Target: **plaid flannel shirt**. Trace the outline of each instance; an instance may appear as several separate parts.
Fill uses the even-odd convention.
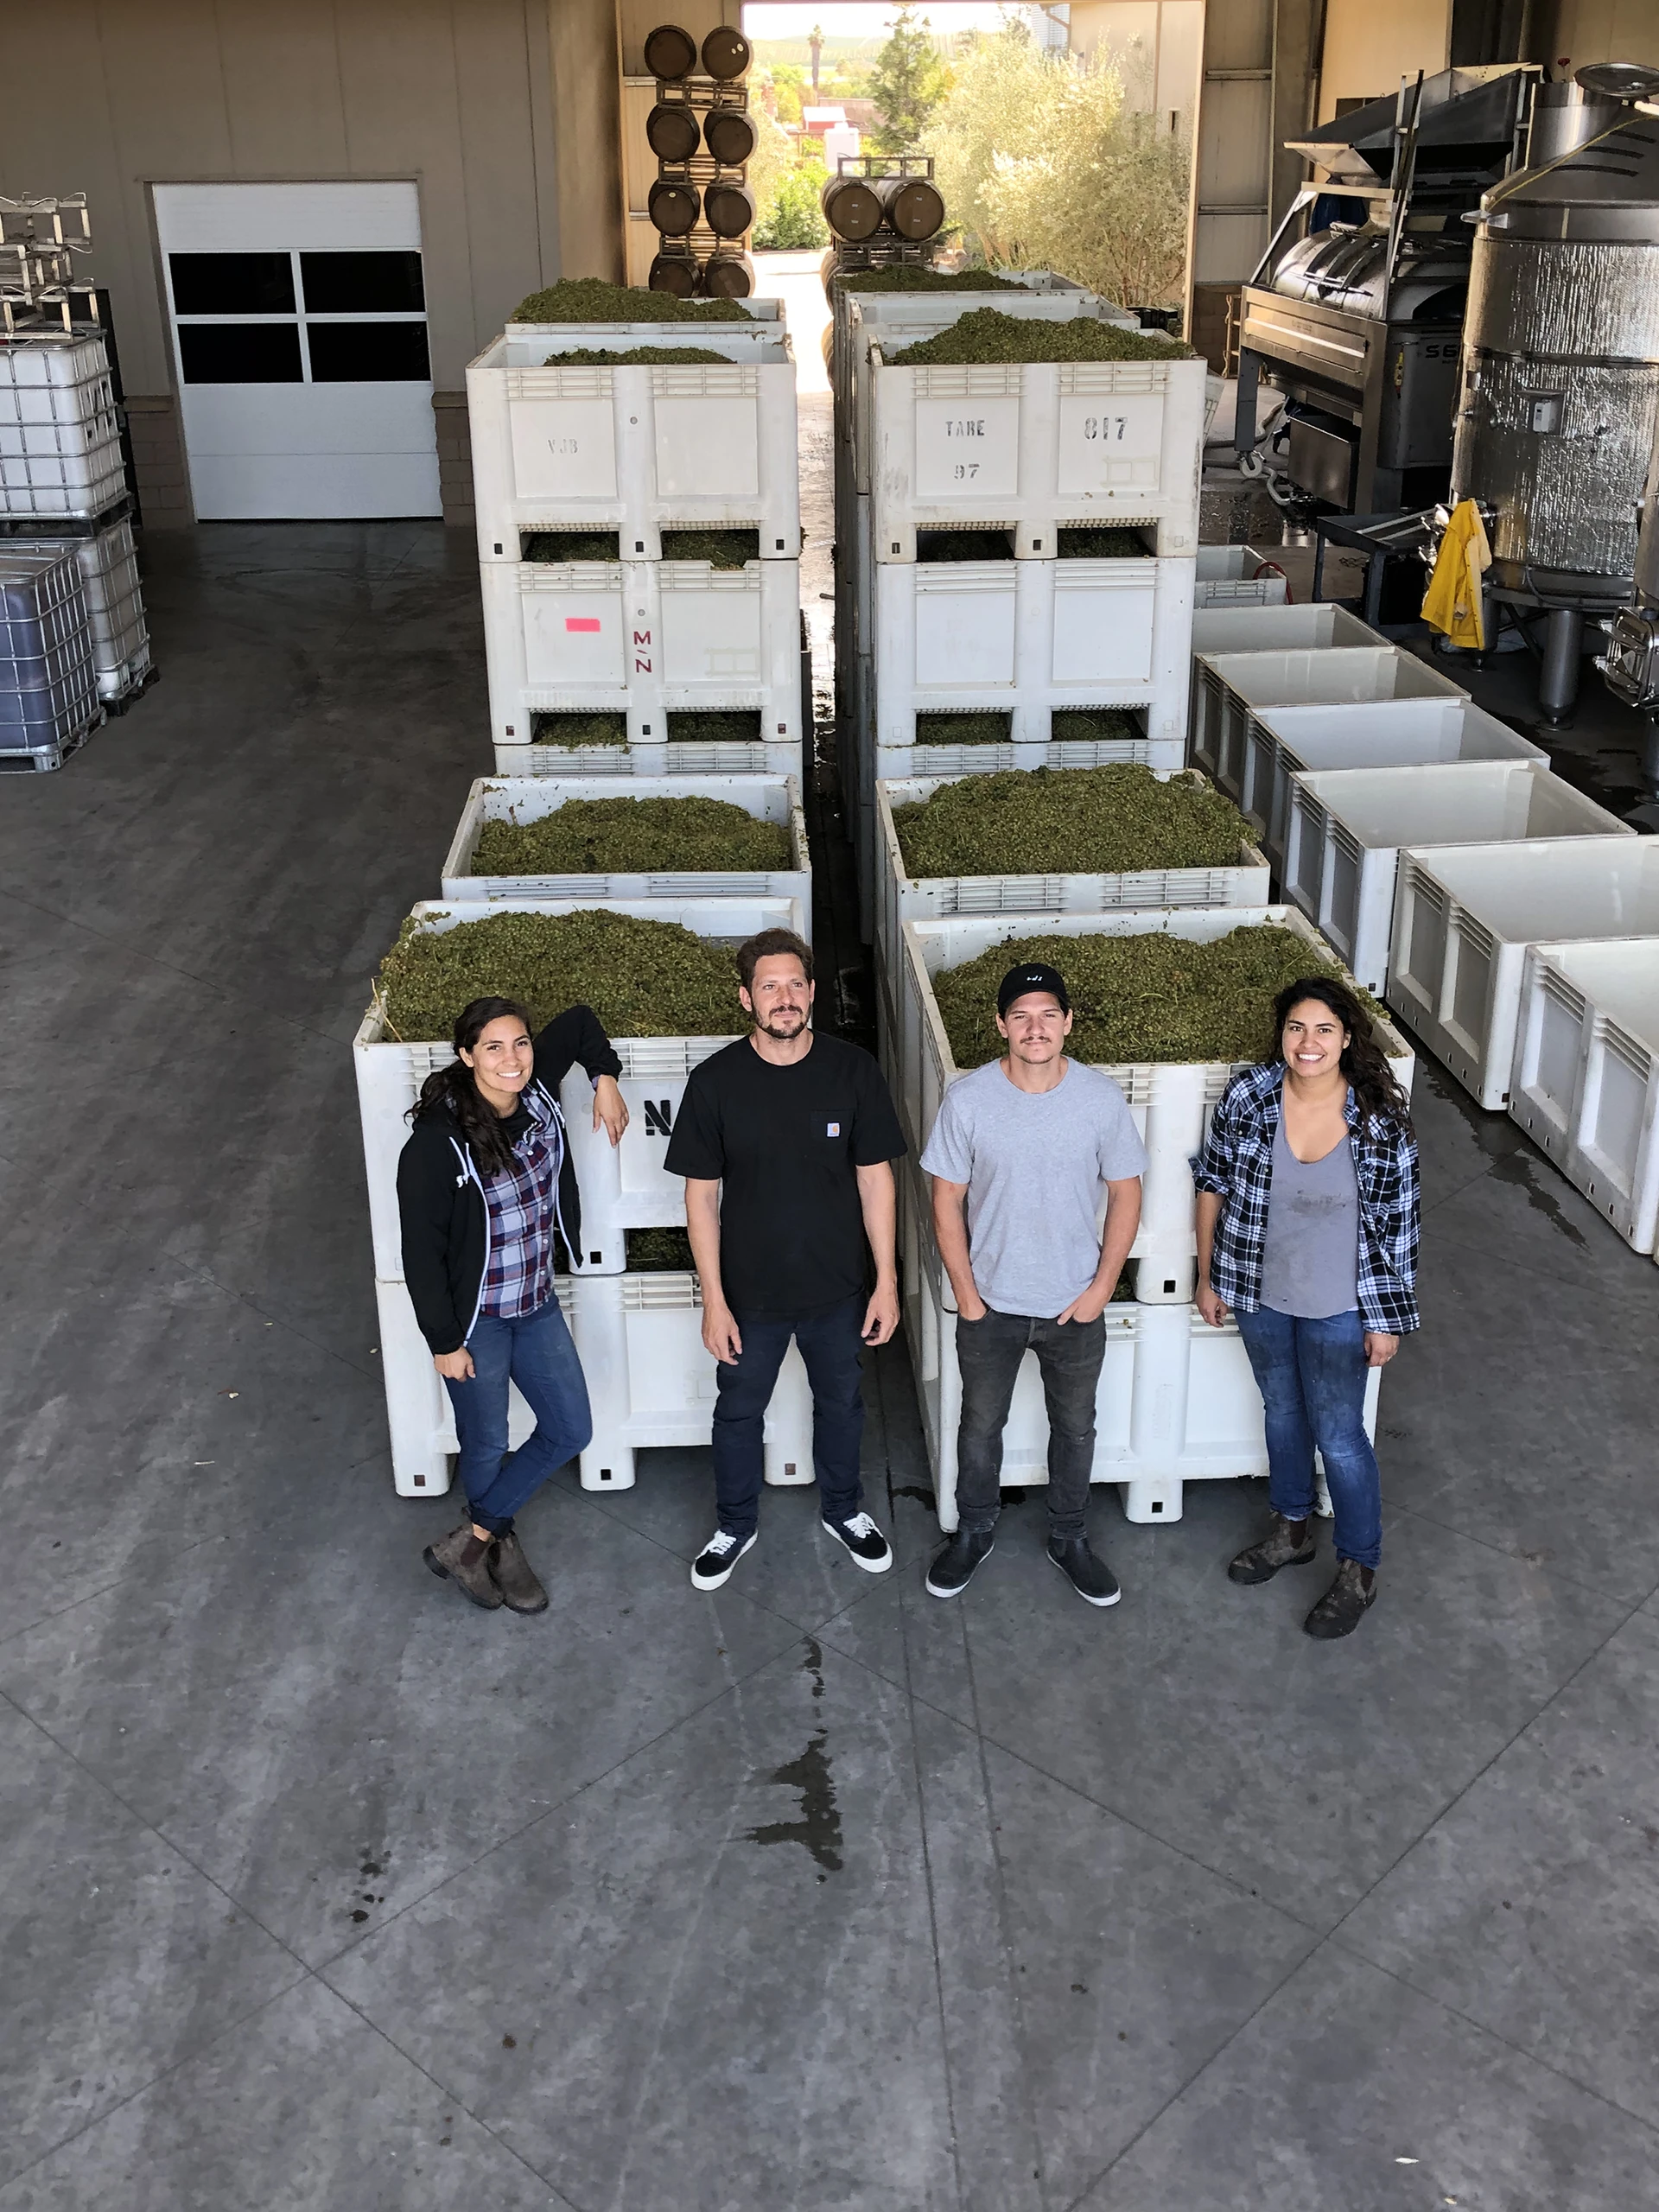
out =
[[[1258,1310],[1274,1136],[1279,1125],[1284,1066],[1278,1061],[1245,1070],[1230,1082],[1215,1110],[1204,1146],[1191,1162],[1196,1187],[1224,1201],[1214,1234],[1211,1286],[1229,1306],[1248,1313]],[[1366,1330],[1398,1336],[1419,1327],[1414,1286],[1420,1236],[1420,1206],[1416,1143],[1410,1130],[1376,1118],[1363,1126],[1351,1088],[1344,1109],[1351,1133],[1359,1202],[1358,1306]]]
[[[505,1319],[523,1318],[540,1309],[554,1294],[554,1233],[558,1224],[557,1182],[564,1149],[563,1121],[557,1106],[538,1085],[524,1094],[534,1121],[513,1146],[515,1165],[484,1179],[482,1186],[488,1212],[489,1243],[479,1311]]]

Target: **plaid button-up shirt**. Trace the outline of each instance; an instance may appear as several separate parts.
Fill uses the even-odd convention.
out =
[[[1192,1163],[1196,1187],[1221,1198],[1223,1204],[1216,1228],[1211,1271],[1211,1287],[1228,1305],[1246,1313],[1258,1311],[1274,1137],[1280,1122],[1284,1065],[1276,1062],[1248,1069],[1231,1079],[1215,1110],[1205,1144]],[[1398,1336],[1419,1327],[1414,1285],[1420,1236],[1420,1206],[1416,1143],[1409,1128],[1375,1117],[1363,1124],[1351,1088],[1344,1109],[1351,1135],[1359,1203],[1358,1307],[1366,1330]]]
[[[556,1106],[537,1085],[524,1095],[533,1121],[513,1146],[515,1166],[484,1179],[482,1186],[488,1211],[489,1247],[480,1299],[480,1312],[511,1320],[535,1313],[554,1295],[554,1237],[557,1224],[557,1181],[564,1148],[563,1121]]]

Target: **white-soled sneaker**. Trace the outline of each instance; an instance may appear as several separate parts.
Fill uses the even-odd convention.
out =
[[[849,1550],[856,1563],[868,1573],[879,1573],[887,1571],[893,1564],[893,1553],[889,1543],[868,1513],[861,1511],[838,1523],[823,1517],[821,1525]]]
[[[723,1586],[729,1578],[738,1560],[758,1541],[755,1532],[743,1538],[719,1528],[691,1566],[690,1579],[693,1587],[702,1592],[713,1591]]]

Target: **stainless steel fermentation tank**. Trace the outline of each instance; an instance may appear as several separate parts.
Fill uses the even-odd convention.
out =
[[[1512,65],[1498,69],[1450,69],[1286,144],[1326,174],[1300,191],[1242,297],[1236,446],[1243,467],[1266,471],[1280,493],[1365,514],[1433,504],[1447,489],[1471,243],[1465,218],[1485,189],[1518,163],[1536,70]],[[1256,461],[1258,389],[1267,381],[1283,407],[1264,461]]]
[[[1628,607],[1635,595],[1638,526],[1659,418],[1659,120],[1628,105],[1659,89],[1659,72],[1605,64],[1582,72],[1576,86],[1548,87],[1548,95],[1576,94],[1539,111],[1527,168],[1490,189],[1478,209],[1465,332],[1451,493],[1481,505],[1494,558],[1486,583],[1490,598],[1547,620],[1539,698],[1546,720],[1564,721],[1576,700],[1584,618]]]

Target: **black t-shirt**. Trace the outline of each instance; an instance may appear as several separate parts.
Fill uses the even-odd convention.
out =
[[[764,1060],[747,1038],[726,1047],[697,1067],[689,1077],[664,1161],[671,1173],[721,1183],[721,1268],[726,1300],[734,1313],[759,1318],[802,1316],[825,1310],[861,1293],[867,1281],[867,1249],[855,1170],[902,1157],[907,1148],[887,1087],[871,1055],[843,1040],[817,1033],[805,1058],[785,1067]]]

